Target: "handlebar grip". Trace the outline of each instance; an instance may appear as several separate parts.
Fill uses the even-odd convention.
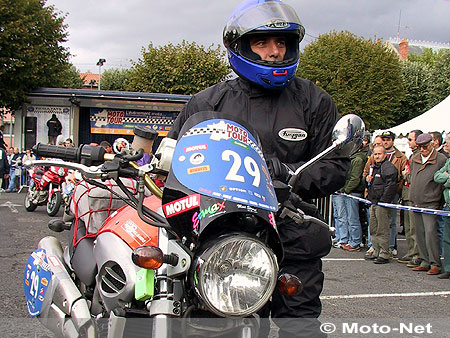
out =
[[[80,158],[80,148],[70,147],[65,147],[53,145],[49,145],[38,143],[33,148],[33,152],[39,156],[43,157],[56,158],[64,160],[73,161],[78,162]]]

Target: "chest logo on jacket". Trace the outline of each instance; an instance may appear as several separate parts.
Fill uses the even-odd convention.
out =
[[[307,132],[301,129],[291,128],[287,128],[280,130],[278,133],[279,137],[285,140],[290,141],[299,141],[303,140],[307,138]]]

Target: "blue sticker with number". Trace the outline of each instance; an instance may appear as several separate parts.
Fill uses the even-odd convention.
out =
[[[44,249],[38,249],[32,253],[28,259],[24,275],[24,290],[28,311],[31,316],[38,316],[41,312],[45,295],[50,283],[52,275],[47,259],[46,253]]]
[[[212,119],[199,123],[187,131],[178,141],[172,161],[172,169],[178,181],[190,189],[201,194],[272,211],[278,211],[278,205],[270,176],[262,152],[254,138],[246,128],[233,121],[225,119]]]

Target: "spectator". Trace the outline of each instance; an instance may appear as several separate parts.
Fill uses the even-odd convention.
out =
[[[403,181],[402,172],[406,166],[407,160],[406,156],[396,148],[395,149],[394,144],[395,134],[390,131],[385,131],[380,135],[383,141],[383,146],[385,147],[387,159],[397,168],[398,176],[397,180],[398,182],[397,193],[394,198],[392,202],[393,204],[397,204],[399,200],[403,186]],[[397,236],[397,209],[389,209],[390,237],[390,253],[394,258],[397,254],[397,244],[396,240]],[[373,159],[369,158],[366,168],[371,165],[373,165]]]
[[[48,128],[48,140],[49,144],[54,145],[56,144],[56,140],[58,136],[62,133],[62,125],[58,118],[57,118],[56,114],[52,114],[52,117],[48,120],[46,124]]]
[[[0,148],[4,149],[6,152],[7,146],[7,145],[5,141],[4,140],[4,129],[5,129],[4,125],[1,125],[0,128]]]
[[[342,246],[343,249],[347,251],[360,251],[360,246],[362,242],[362,232],[359,214],[359,202],[358,200],[345,195],[340,195],[344,197],[343,201],[346,217],[344,218],[345,226],[348,230],[348,243]],[[341,191],[348,195],[361,198],[364,188],[364,181],[361,179],[367,156],[363,145],[351,157],[351,167],[347,175],[345,185]]]
[[[369,159],[372,155],[374,147],[379,146],[383,146],[383,141],[380,135],[379,135],[374,138],[374,142],[370,145],[369,146],[369,152],[370,154]],[[374,250],[372,246],[371,240],[370,229],[368,228],[367,231],[368,235],[367,242],[367,247],[368,249],[365,255],[366,257],[371,256],[372,256]],[[368,207],[366,213],[366,217],[368,221],[368,226],[369,228],[370,226],[370,207]],[[367,166],[367,160],[366,163],[365,168],[363,172],[363,177],[366,177],[368,173],[369,169]],[[365,194],[365,197],[367,197],[367,188]],[[367,171],[366,173],[366,169],[367,167]]]
[[[100,142],[100,146],[104,148],[106,152],[110,154],[113,153],[112,147],[110,143],[107,141],[105,140]]]
[[[373,150],[373,155],[374,163],[365,178],[368,185],[368,198],[372,205],[370,208],[370,222],[369,227],[373,249],[373,254],[364,257],[368,260],[374,260],[374,264],[384,264],[389,262],[390,255],[389,250],[389,209],[378,205],[379,202],[388,203],[392,203],[397,191],[398,177],[397,169],[387,158],[386,149],[382,146],[375,146]]]
[[[443,242],[442,240],[444,261],[443,266],[443,273],[438,276],[438,278],[443,279],[450,279],[450,217],[444,217],[445,226],[444,227]],[[444,197],[445,203],[444,210],[450,211],[450,159],[447,160],[444,166],[434,174],[434,181],[444,186]],[[445,142],[446,146],[444,148],[447,153],[450,154],[450,148],[447,146],[450,145],[450,135],[447,135]]]
[[[398,259],[399,263],[407,264],[407,267],[412,268],[416,267],[420,265],[419,253],[416,240],[416,236],[413,215],[412,211],[404,211],[404,227],[408,250],[405,255]],[[415,142],[417,137],[423,132],[419,130],[413,130],[408,135],[408,144],[412,152],[409,160],[402,173],[404,180],[404,185],[402,191],[402,201],[404,206],[412,206],[412,203],[409,199],[409,193],[411,180],[410,177],[410,163],[411,157],[419,153],[419,148]]]
[[[16,192],[18,188],[16,182],[16,178],[20,178],[21,172],[21,155],[19,152],[19,148],[15,147],[14,152],[10,160],[10,171],[9,175],[10,177],[10,181],[7,189],[6,192]]]
[[[74,146],[73,142],[71,138],[67,138],[64,143],[64,146],[67,147],[74,147]]]
[[[26,151],[22,158],[22,163],[24,163],[24,164],[28,161],[32,161],[36,160],[36,159],[35,155],[31,152],[31,149],[26,149]],[[27,171],[25,169],[26,179],[27,185],[29,185],[33,182]]]
[[[5,177],[7,180],[9,173],[9,165],[6,152],[1,146],[0,149],[0,192],[3,192],[3,181]]]
[[[435,149],[440,153],[444,155],[448,158],[449,158],[449,154],[443,149],[443,138],[441,133],[436,131],[432,132],[430,132],[430,134],[432,138],[432,143]]]
[[[434,175],[439,169],[443,167],[446,161],[446,157],[435,150],[432,144],[432,138],[430,134],[425,133],[417,136],[416,143],[419,147],[419,154],[414,155],[411,160],[411,184],[409,194],[409,198],[415,207],[425,208],[438,209],[442,206],[443,190],[442,186],[434,181]],[[419,266],[412,269],[414,271],[427,271],[427,275],[435,275],[441,272],[440,254],[439,256],[440,245],[437,230],[436,215],[416,212],[413,213],[416,230],[416,238],[421,262]]]
[[[449,158],[449,156],[445,150],[443,148],[443,139],[442,134],[436,131],[434,132],[430,132],[430,134],[432,138],[432,144],[437,151],[442,154]],[[443,242],[444,231],[445,225],[445,221],[443,216],[439,215],[440,216],[437,216],[438,235],[440,242],[440,256],[442,256]]]

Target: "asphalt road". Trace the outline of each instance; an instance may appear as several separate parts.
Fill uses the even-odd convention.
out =
[[[413,272],[404,265],[393,261],[384,265],[377,265],[363,259],[365,251],[348,253],[334,247],[331,252],[323,261],[323,270],[325,274],[325,283],[322,295],[323,311],[320,320],[327,326],[323,328],[330,332],[329,337],[401,337],[450,337],[450,280],[441,280],[422,272]],[[31,252],[35,249],[40,238],[49,235],[55,236],[67,244],[66,233],[56,234],[50,231],[47,226],[49,218],[44,207],[38,207],[34,213],[26,212],[23,206],[24,193],[3,194],[0,197],[0,331],[0,337],[44,337],[53,336],[34,319],[28,317],[23,292],[23,276],[25,264]],[[406,244],[404,238],[399,236],[399,257],[406,252]]]

